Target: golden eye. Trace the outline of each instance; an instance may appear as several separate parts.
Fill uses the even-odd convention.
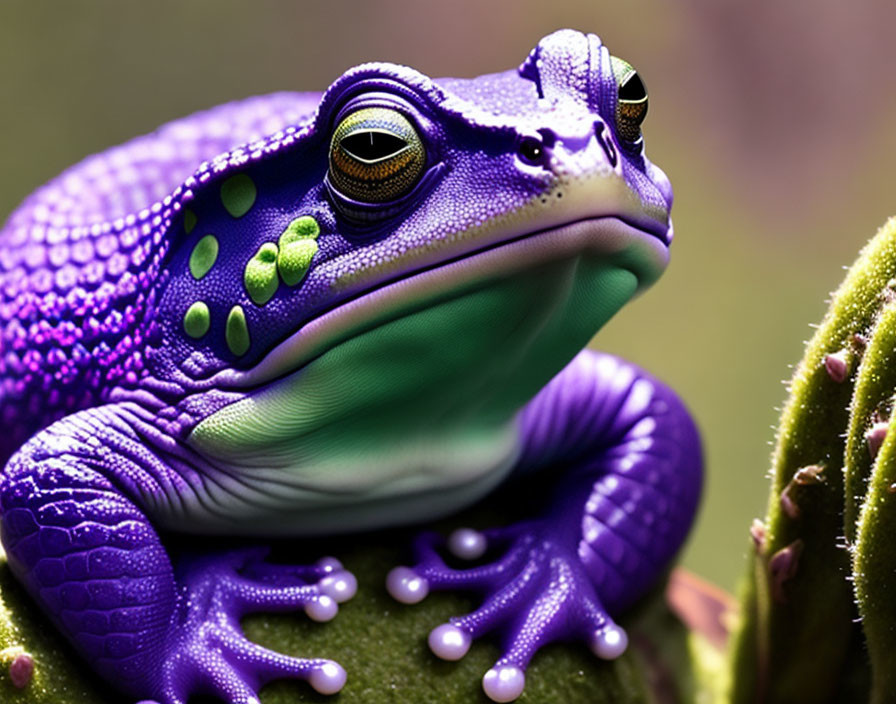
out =
[[[383,203],[393,201],[410,192],[423,173],[426,157],[422,140],[409,120],[397,110],[379,107],[361,108],[348,115],[339,123],[331,139],[329,159],[330,164],[329,173],[331,185],[348,198],[367,203]]]
[[[648,97],[645,85],[635,69],[625,61],[613,56],[611,62],[613,73],[617,80],[618,94],[616,112],[616,126],[619,137],[624,140],[635,143],[641,136],[640,127],[647,114],[648,106]]]

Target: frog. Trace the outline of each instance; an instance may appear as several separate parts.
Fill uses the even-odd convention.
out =
[[[507,526],[459,529],[447,536],[424,530],[408,544],[414,560],[389,572],[386,588],[399,601],[411,605],[435,590],[472,592],[481,606],[433,628],[427,639],[434,656],[458,661],[480,637],[500,638],[503,654],[482,677],[483,692],[494,702],[512,701],[524,691],[526,666],[542,646],[562,639],[581,642],[603,660],[620,657],[629,639],[616,619],[663,577],[685,540],[700,500],[703,460],[697,427],[678,395],[648,372],[587,344],[608,319],[664,272],[673,235],[670,179],[645,156],[642,129],[648,94],[639,73],[591,34],[561,29],[542,38],[518,68],[474,78],[432,79],[409,67],[380,61],[347,70],[322,93],[283,92],[235,101],[188,116],[80,162],[27,197],[0,231],[0,536],[11,570],[39,608],[98,676],[133,701],[179,704],[201,694],[237,704],[258,704],[260,688],[273,679],[298,678],[323,695],[341,691],[348,675],[334,659],[280,654],[248,640],[239,622],[246,613],[303,610],[312,621],[329,621],[358,588],[356,578],[332,555],[299,565],[269,559],[271,540],[301,541],[421,524],[492,499],[506,487],[539,476],[549,487],[532,516]],[[179,552],[180,536],[192,536],[208,549]]]

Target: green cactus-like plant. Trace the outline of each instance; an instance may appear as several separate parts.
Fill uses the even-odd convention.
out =
[[[896,390],[896,217],[887,222],[861,252],[833,299],[790,383],[789,398],[782,413],[772,463],[772,487],[766,520],[753,523],[751,565],[742,594],[741,623],[733,643],[730,702],[740,704],[893,701],[896,687],[896,432],[889,432],[896,423],[893,407]]]

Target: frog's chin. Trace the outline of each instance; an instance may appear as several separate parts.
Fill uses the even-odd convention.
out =
[[[384,516],[405,515],[410,521],[456,510],[477,499],[505,475],[518,453],[517,412],[586,345],[592,334],[664,266],[666,249],[657,238],[615,218],[596,218],[545,230],[389,284],[331,310],[269,355],[252,378],[242,380],[256,386],[202,420],[191,432],[187,443],[221,470],[233,475],[261,501],[273,501],[278,525],[265,525],[263,529],[305,533],[326,524],[328,529],[354,530],[383,524]],[[260,525],[265,514],[247,503],[227,514]],[[275,499],[268,496],[270,485],[278,487]]]
[[[442,301],[463,296],[502,278],[507,278],[554,262],[576,258],[598,260],[609,268],[630,272],[636,281],[634,294],[652,284],[664,269],[668,261],[668,249],[655,232],[631,224],[616,217],[596,217],[585,219],[523,235],[488,248],[390,282],[341,304],[310,322],[272,349],[259,363],[249,370],[224,370],[211,380],[217,388],[258,388],[299,369],[336,346],[398,318],[426,309]]]

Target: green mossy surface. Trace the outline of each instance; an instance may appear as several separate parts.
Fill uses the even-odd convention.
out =
[[[294,704],[300,702],[328,702],[332,704],[426,703],[489,704],[481,689],[481,677],[500,655],[498,642],[488,639],[477,641],[464,659],[457,663],[441,662],[428,651],[425,638],[433,627],[478,605],[472,597],[435,592],[419,605],[405,606],[393,601],[384,590],[385,575],[394,565],[407,563],[411,531],[395,531],[295,548],[294,544],[279,543],[274,550],[277,560],[309,560],[335,553],[360,580],[356,598],[342,605],[336,618],[327,624],[313,623],[302,614],[252,615],[243,622],[248,637],[271,648],[297,656],[329,657],[338,660],[350,675],[343,691],[333,698],[319,695],[303,682],[277,681],[262,689],[262,704]],[[667,608],[659,588],[622,619],[633,643],[626,654],[615,662],[601,662],[582,644],[553,644],[538,653],[527,671],[526,691],[517,701],[521,704],[564,702],[631,704],[716,701],[712,688],[716,671],[712,649],[690,633]],[[99,683],[38,612],[2,562],[0,566],[0,649],[21,646],[35,657],[36,669],[32,684],[23,691],[13,689],[6,667],[0,668],[0,702],[7,704],[54,704],[74,702],[85,704],[117,704],[124,701]],[[469,517],[438,526],[443,531],[454,525],[469,525]],[[694,657],[701,659],[700,667],[694,667]]]
[[[75,658],[50,625],[35,609],[20,586],[16,582],[0,550],[0,701],[4,704],[54,704],[115,702],[116,698],[93,679],[84,675],[85,665]],[[21,691],[11,685],[8,667],[13,655],[21,650],[33,655],[36,664],[33,678],[29,686]]]

